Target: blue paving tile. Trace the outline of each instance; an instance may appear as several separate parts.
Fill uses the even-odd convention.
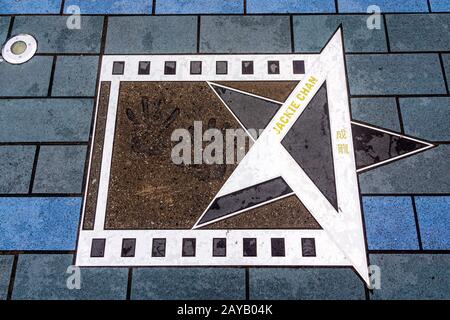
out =
[[[386,18],[387,27],[389,34],[390,46],[392,51],[446,51],[450,50],[450,15],[440,14],[403,14],[401,15],[387,15]]]
[[[4,62],[0,63],[0,74],[5,75],[6,73],[9,77],[0,77],[0,96],[47,96],[53,60],[53,58],[51,57],[36,56],[24,64],[18,65],[14,65]]]
[[[368,245],[369,250],[410,250],[419,249],[418,239],[417,235],[412,201],[410,197],[363,197],[363,207]]]
[[[142,16],[140,17],[110,17],[108,21],[108,30],[106,44],[106,51],[108,54],[129,53],[188,53],[196,52],[197,42],[197,16]],[[123,37],[123,30],[127,30],[127,36]],[[133,28],[129,28],[132,24]]]
[[[351,107],[352,119],[362,121],[381,127],[395,131],[400,132],[399,115],[398,117],[397,106],[395,98],[351,98]]]
[[[0,255],[0,300],[4,300],[8,297],[7,296],[9,285],[10,278],[14,256],[10,255]]]
[[[450,193],[450,178],[448,174],[450,171],[450,145],[440,145],[440,146],[427,150],[423,152],[382,166],[361,174],[359,176],[360,185],[362,193],[371,194],[371,193],[404,194],[433,193],[441,194],[444,193]]]
[[[86,56],[82,57],[76,56],[58,56],[56,64],[52,90],[52,96],[95,96],[97,72],[99,58],[96,56]]]
[[[120,300],[126,299],[128,268],[80,268],[81,282],[80,280],[81,289],[67,289],[67,282],[69,277],[75,273],[71,272],[67,273],[67,268],[73,264],[73,256],[68,254],[23,254],[19,256],[16,273],[12,298],[14,300]]]
[[[41,14],[60,13],[61,5],[61,0],[42,0],[38,1],[34,0],[0,0],[0,14]]]
[[[410,94],[441,94],[446,92],[438,54],[401,54],[347,55],[347,67],[351,95],[387,95]]]
[[[424,249],[437,250],[450,250],[450,197],[425,196],[421,197],[416,197],[415,200],[416,207],[420,229],[422,244]]]
[[[55,197],[49,198],[27,197],[2,197],[0,200],[0,250],[74,250],[76,241],[80,212],[81,202],[81,198],[61,198]]]
[[[244,14],[244,9],[243,0],[230,0],[226,1],[220,0],[198,0],[194,1],[188,0],[164,0],[162,1],[156,1],[156,14],[209,14],[213,13],[222,14]]]
[[[450,2],[447,0],[430,0],[431,7],[431,11],[434,12],[450,12]]]
[[[72,13],[73,11],[68,10],[70,6],[79,6],[81,14],[151,14],[152,10],[152,0],[65,0],[64,11],[66,13]]]
[[[249,277],[249,298],[256,300],[276,300],[321,299],[365,299],[365,291],[363,282],[357,276],[354,271],[349,268],[255,268],[250,270]]]
[[[374,290],[371,299],[380,300],[405,299],[450,299],[450,254],[370,254],[370,263],[380,267],[381,275],[381,290]]]
[[[155,300],[174,300],[183,299],[187,300],[194,299],[211,300],[228,299],[232,300],[245,299],[245,270],[242,268],[138,268],[133,270],[133,278],[131,298],[138,300],[150,299]]]
[[[448,89],[450,92],[450,54],[442,54],[442,58],[444,66],[444,68],[446,76]]]
[[[4,43],[6,40],[8,30],[10,22],[10,18],[8,17],[0,17],[0,45]]]
[[[354,13],[352,12],[362,13],[360,12],[366,13],[369,6],[374,5],[379,6],[382,12],[428,12],[427,0],[404,0],[400,1],[396,0],[338,0],[338,7],[339,13]]]
[[[414,136],[433,141],[441,141],[450,140],[450,97],[429,97],[425,98],[400,98],[400,104],[405,133]]]
[[[314,1],[304,0],[280,0],[276,1],[270,0],[247,0],[247,13],[336,13],[335,0],[318,0]]]
[[[281,53],[291,52],[291,41],[289,16],[206,16],[201,18],[200,45],[200,51],[207,53]]]
[[[334,15],[303,15],[293,17],[294,27],[295,52],[320,52],[324,46],[342,22],[344,34],[344,43],[346,52],[383,52],[387,51],[387,46],[384,27],[384,23],[381,24],[381,29],[368,30],[366,24],[367,15],[351,15],[346,16]]]
[[[28,193],[31,177],[36,146],[0,146],[0,193],[8,194],[9,193]]]
[[[0,99],[0,142],[34,142],[49,141],[51,142],[88,141],[91,123],[91,117],[93,105],[93,99]]]
[[[98,53],[100,48],[103,24],[103,17],[99,16],[81,16],[81,30],[67,28],[67,16],[19,16],[14,19],[13,34],[26,33],[33,35],[36,39],[38,43],[38,53]]]
[[[86,157],[86,146],[42,146],[40,149],[33,189],[33,193],[81,193],[84,168]]]

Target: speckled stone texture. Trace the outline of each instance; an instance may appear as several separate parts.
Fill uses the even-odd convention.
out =
[[[28,193],[36,146],[0,146],[0,194]]]
[[[277,53],[291,52],[289,20],[289,16],[204,16],[201,21],[200,36],[200,52],[205,53]]]
[[[11,274],[14,256],[12,255],[0,255],[0,300],[5,300],[7,297],[10,280],[10,276]]]
[[[244,14],[244,5],[242,0],[229,0],[225,1],[221,0],[198,0],[194,1],[188,0],[164,0],[162,1],[157,1],[155,10],[156,14],[206,14],[210,13],[223,14]]]
[[[292,300],[315,299],[333,299],[354,300],[365,299],[365,291],[363,282],[358,277],[350,268],[306,268],[251,268],[249,274],[249,285],[250,293],[249,298],[252,300]]]
[[[450,299],[450,255],[446,254],[371,254],[369,258],[372,265],[376,265],[380,267],[381,275],[381,290],[374,290],[370,297],[374,300],[407,299],[418,299],[425,300]]]
[[[108,21],[108,30],[106,44],[106,53],[111,54],[116,54],[139,53],[143,54],[158,53],[185,53],[196,52],[197,42],[197,17],[193,16],[169,16],[141,16],[139,17],[110,17]],[[122,31],[127,29],[127,34],[124,38]],[[133,24],[133,28],[129,27]]]
[[[277,1],[269,0],[247,0],[247,13],[333,13],[336,11],[335,4],[335,0],[317,0],[313,1],[305,0],[275,0]]]
[[[384,98],[355,98],[351,99],[351,109],[352,119],[361,121],[397,132],[401,132],[400,127],[399,116],[397,110],[396,98]]]
[[[77,234],[81,202],[81,198],[77,198],[67,197],[63,198],[55,197],[46,198],[36,197],[0,197],[0,233],[0,250],[74,250]]]
[[[73,255],[67,254],[24,254],[19,256],[13,292],[13,299],[18,300],[123,300],[126,298],[128,271],[126,268],[80,268],[81,279],[81,289],[68,289],[67,284],[68,281],[71,285],[74,281],[68,278],[75,273],[67,268],[73,264]]]
[[[131,299],[138,300],[180,300],[202,299],[205,300],[223,300],[221,299],[236,300],[245,299],[245,268],[137,268],[133,270],[133,281]]]
[[[386,52],[387,48],[384,23],[382,22],[379,29],[368,30],[366,21],[367,15],[347,15],[343,16],[335,15],[301,15],[299,16],[294,16],[293,21],[294,39],[296,52],[320,52],[342,22],[344,37],[344,46],[346,52]]]
[[[10,22],[10,17],[2,17],[4,16],[0,17],[0,44],[3,44],[6,40],[8,30]]]
[[[13,34],[24,33],[28,33],[35,37],[38,44],[38,53],[99,53],[104,18],[101,16],[83,16],[81,22],[81,30],[67,28],[67,17],[61,16],[19,16],[14,19]]]
[[[152,10],[152,6],[153,2],[150,0],[66,0],[64,3],[64,13],[71,13],[68,9],[72,6],[78,6],[82,14],[151,14]]]
[[[0,99],[0,142],[55,142],[88,141],[91,123],[91,119],[93,104],[93,99]]]

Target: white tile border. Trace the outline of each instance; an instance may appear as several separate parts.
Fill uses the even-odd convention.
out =
[[[348,165],[354,169],[354,157],[351,149],[350,163],[338,165],[337,176],[342,168],[345,179],[337,179],[336,183],[340,185],[351,182],[353,190],[350,197],[342,194],[338,195],[339,199],[346,201],[355,212],[350,213],[355,220],[348,231],[341,217],[331,219],[322,213],[321,223],[326,223],[328,228],[333,228],[333,223],[338,223],[337,227],[344,235],[351,230],[358,233],[357,239],[345,236],[343,240],[352,240],[347,246],[358,248],[355,253],[361,260],[355,265],[348,256],[342,249],[342,241],[336,246],[336,239],[326,230],[259,229],[241,230],[104,230],[105,217],[116,117],[120,81],[206,81],[210,82],[229,81],[289,81],[302,80],[306,75],[293,73],[293,60],[304,60],[307,74],[313,65],[321,69],[338,59],[340,69],[329,73],[325,70],[320,71],[321,76],[327,77],[327,81],[341,82],[341,87],[329,90],[329,94],[338,94],[337,107],[330,106],[330,117],[339,117],[339,125],[331,121],[332,134],[345,121],[347,132],[351,134],[348,100],[343,61],[343,57],[338,56],[342,53],[341,35],[339,31],[331,49],[334,53],[324,58],[327,62],[318,62],[321,54],[243,55],[133,55],[103,56],[100,82],[111,81],[111,89],[107,117],[96,214],[94,230],[84,230],[80,227],[76,259],[76,265],[83,266],[210,266],[216,265],[227,266],[276,266],[354,266],[367,283],[367,276],[361,268],[367,264],[355,170],[349,170]],[[91,244],[93,238],[106,238],[105,256],[101,258],[90,258]],[[243,257],[242,238],[257,238],[258,253],[257,257]],[[315,238],[317,257],[301,257],[301,238]],[[227,238],[227,257],[212,257],[212,238]],[[285,238],[286,257],[271,257],[270,238]],[[181,243],[183,238],[196,238],[196,257],[181,257]],[[152,238],[166,238],[166,257],[151,257]],[[122,238],[136,238],[136,252],[134,257],[121,257]],[[215,75],[215,61],[228,61],[228,75]],[[177,70],[175,75],[164,75],[164,61],[177,61]],[[254,75],[241,75],[242,61],[254,61]],[[138,75],[139,61],[151,61],[150,75]],[[202,61],[202,75],[190,75],[190,61]],[[280,61],[280,74],[268,74],[267,62],[272,60]],[[125,66],[123,75],[112,75],[114,61],[123,61]],[[309,203],[318,202],[316,193]],[[299,189],[291,184],[294,191]],[[84,202],[82,219],[84,219]],[[333,138],[333,148],[336,143]],[[313,183],[310,187],[314,189]]]

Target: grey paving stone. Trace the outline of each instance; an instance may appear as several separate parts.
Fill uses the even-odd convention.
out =
[[[52,96],[94,96],[95,92],[97,73],[99,58],[96,56],[58,56],[56,64],[52,90]]]
[[[351,107],[352,119],[362,121],[381,127],[395,131],[400,132],[399,115],[398,117],[397,106],[395,98],[351,98]]]
[[[108,30],[106,44],[106,51],[108,54],[129,53],[189,53],[196,52],[197,42],[197,17],[193,16],[136,16],[134,17],[110,17],[108,21]],[[123,30],[127,31],[126,36],[123,35]]]
[[[337,29],[341,22],[343,26],[344,36],[344,43],[346,52],[387,52],[387,44],[385,35],[384,22],[381,23],[381,29],[368,30],[367,25],[367,15],[301,15],[293,17],[294,29],[295,52],[319,52]]]
[[[90,129],[93,104],[93,99],[4,99],[0,99],[0,142],[14,142],[69,141],[88,141]]]
[[[4,16],[0,17],[0,45],[3,44],[6,40],[8,30],[10,22],[10,18],[8,17],[2,17]]]
[[[204,300],[223,299],[245,299],[245,270],[242,268],[138,268],[133,270],[133,278],[131,298],[138,300],[151,299],[157,300],[200,299]]]
[[[29,97],[38,96],[46,96],[48,92],[52,66],[53,61],[53,57],[35,56],[31,60],[24,64],[18,65],[14,65],[4,62],[0,63],[0,74],[2,75],[0,78],[0,96],[25,96]]]
[[[278,53],[291,52],[291,41],[289,16],[205,16],[201,18],[200,43],[200,51],[206,53]]]
[[[394,194],[398,193],[405,194],[430,193],[443,194],[450,192],[450,178],[448,174],[450,171],[450,145],[441,145],[439,146],[411,156],[385,165],[366,172],[359,175],[360,186],[362,194],[374,194],[379,193]]]
[[[450,50],[450,14],[407,14],[397,15],[386,15],[386,21],[388,29],[391,51],[446,51]]]
[[[446,76],[448,89],[450,92],[450,54],[442,54],[442,59]]]
[[[402,299],[450,299],[450,254],[370,254],[370,264],[380,266],[381,278],[381,289],[372,291],[371,299],[379,300]]]
[[[400,104],[405,133],[420,138],[427,139],[433,141],[450,141],[450,97],[428,97],[426,98],[400,98]]]
[[[40,149],[33,189],[33,193],[79,193],[81,192],[85,161],[86,157],[86,146],[42,146]]]
[[[103,17],[99,16],[81,16],[81,29],[69,29],[66,24],[67,20],[67,16],[17,16],[14,21],[13,34],[26,33],[33,35],[36,39],[38,43],[38,53],[99,53],[100,48],[103,24]]]
[[[10,194],[15,193],[27,193],[29,188],[36,146],[0,146],[0,193]]]
[[[67,279],[75,274],[72,272],[67,273],[67,268],[73,264],[73,256],[69,254],[25,254],[19,256],[12,298],[14,300],[81,300],[94,299],[98,300],[109,299],[125,299],[126,295],[127,285],[128,269],[124,268],[80,268],[81,282],[81,289],[67,289],[67,282],[74,283]]]
[[[358,277],[352,269],[348,268],[256,268],[250,269],[249,278],[249,298],[255,300],[277,300],[328,299],[365,299],[365,291],[363,282]]]
[[[445,86],[438,54],[401,54],[347,55],[347,67],[351,95],[386,95],[409,94],[441,94],[446,92]]]
[[[0,300],[6,300],[9,286],[10,278],[14,256],[10,255],[0,255]]]

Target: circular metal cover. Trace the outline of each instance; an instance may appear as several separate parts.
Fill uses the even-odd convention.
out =
[[[2,49],[2,56],[4,60],[12,64],[21,64],[26,62],[33,57],[37,50],[37,43],[34,37],[30,35],[26,34],[19,34],[9,39],[5,44]]]

